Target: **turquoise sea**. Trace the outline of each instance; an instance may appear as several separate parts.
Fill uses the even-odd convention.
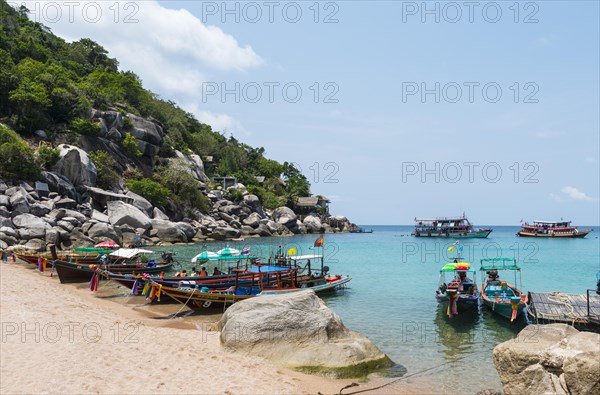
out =
[[[455,240],[410,237],[413,226],[367,226],[363,228],[375,230],[373,234],[325,234],[325,262],[333,274],[348,274],[354,278],[345,289],[323,296],[328,306],[341,316],[345,324],[352,329],[364,333],[409,374],[436,367],[423,376],[438,384],[441,392],[475,392],[484,388],[502,388],[492,361],[492,350],[497,344],[515,336],[526,324],[524,318],[513,324],[483,308],[481,312],[449,319],[434,297],[439,277],[439,269],[455,254],[446,250]],[[537,239],[516,237],[517,227],[492,226],[493,231],[487,239],[461,239],[463,259],[478,267],[481,258],[515,257],[522,269],[522,287],[523,291],[546,292],[557,291],[582,294],[596,286],[596,274],[600,269],[600,232],[597,226],[585,239]],[[252,254],[267,257],[276,251],[278,244],[282,243],[285,250],[295,246],[299,254],[316,253],[311,247],[318,235],[299,235],[294,237],[250,239],[238,242],[205,243],[208,249],[214,251],[227,246],[238,248],[250,246]],[[191,257],[202,251],[203,245],[176,247],[179,258]],[[512,283],[515,276],[503,277]],[[481,277],[478,272],[477,283],[481,285]],[[190,269],[193,265],[189,263],[185,268]]]

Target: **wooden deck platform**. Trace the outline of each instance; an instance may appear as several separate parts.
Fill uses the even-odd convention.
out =
[[[534,323],[566,323],[572,325],[590,326],[600,328],[600,295],[596,294],[594,290],[590,290],[587,294],[565,294],[557,292],[549,293],[539,293],[529,292],[528,297],[529,298],[528,311],[529,319]]]

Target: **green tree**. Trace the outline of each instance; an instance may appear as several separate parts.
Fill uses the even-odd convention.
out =
[[[77,134],[91,136],[99,136],[101,131],[99,123],[89,121],[85,119],[81,118],[76,118],[71,122],[70,127],[73,132]]]
[[[116,170],[116,162],[106,151],[91,151],[89,155],[97,169],[97,185],[101,188],[110,190],[118,186],[120,177]]]
[[[39,168],[36,163],[33,152],[29,146],[21,139],[19,135],[0,123],[0,159],[0,178],[6,180],[30,180],[36,177],[39,173]]]
[[[17,128],[22,131],[27,131],[32,132],[33,130],[46,127],[48,123],[48,119],[45,113],[51,102],[47,95],[45,87],[41,84],[28,79],[23,79],[20,83],[17,88],[10,93],[9,100],[12,107],[16,109],[17,117]]]
[[[40,166],[44,169],[48,169],[57,163],[60,158],[60,152],[57,148],[53,147],[43,144],[38,149],[36,153],[37,161]]]
[[[122,145],[124,150],[127,154],[132,156],[141,157],[142,153],[138,147],[137,141],[133,135],[128,132],[127,132],[122,142]]]
[[[199,190],[199,183],[192,175],[188,167],[181,160],[172,160],[168,166],[161,166],[156,174],[156,178],[159,183],[172,191],[172,197],[174,201],[184,207],[190,213],[193,209],[197,209],[204,213],[208,213],[211,207],[209,199]]]
[[[149,201],[156,206],[164,206],[167,202],[168,198],[171,193],[169,189],[148,178],[144,178],[140,180],[131,179],[126,181],[126,184],[131,191],[145,198]]]

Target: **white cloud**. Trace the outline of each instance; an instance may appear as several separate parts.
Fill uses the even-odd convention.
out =
[[[70,2],[54,2],[24,1],[25,5],[32,11],[30,18],[46,25],[56,34],[70,41],[86,37],[95,40],[109,51],[110,56],[119,59],[121,69],[132,70],[141,77],[148,88],[163,95],[176,94],[192,95],[200,92],[202,82],[207,80],[205,76],[208,71],[242,71],[263,65],[264,61],[249,45],[241,46],[235,38],[218,27],[205,25],[195,16],[185,9],[171,9],[164,7],[154,0],[139,2],[114,1],[108,2],[92,1]]]
[[[583,201],[590,202],[598,202],[599,200],[598,198],[594,198],[589,196],[583,192],[579,191],[576,187],[566,186],[561,189],[561,193],[562,192],[566,195],[573,200]]]

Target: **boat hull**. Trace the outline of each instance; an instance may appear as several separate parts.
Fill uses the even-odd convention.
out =
[[[516,234],[521,237],[529,237],[560,238],[583,238],[593,230],[588,229],[577,232],[567,233],[542,233],[532,232],[520,231]]]
[[[495,313],[505,318],[510,320],[512,315],[512,307],[510,303],[496,302],[488,299],[484,299],[482,303]],[[519,303],[517,317],[521,315],[525,307],[525,303]]]
[[[62,283],[73,283],[90,281],[96,272],[95,269],[90,268],[90,265],[80,264],[61,261],[55,261],[53,264]],[[159,273],[163,271],[168,271],[173,265],[173,263],[168,263],[149,268],[147,267],[135,267],[124,265],[122,267],[114,266],[109,266],[109,270],[121,273],[130,273],[134,272],[151,274],[152,273]]]
[[[250,289],[244,294],[236,294],[223,291],[211,292],[199,292],[198,289],[181,289],[162,286],[161,292],[195,310],[211,309],[216,308],[224,309],[228,306],[239,301],[255,297],[292,293],[308,289],[312,289],[317,293],[322,293],[331,291],[344,285],[352,279],[349,275],[332,281],[326,281],[326,283],[304,288],[266,288],[261,291],[257,288]]]
[[[517,317],[521,315],[527,303],[527,299],[523,293],[514,286],[508,284],[505,292],[498,286],[499,280],[491,283],[487,282],[484,285],[481,292],[482,303],[495,313],[505,318],[510,320],[512,317],[513,308],[510,302],[510,297],[516,297],[521,298],[518,305]],[[493,295],[498,295],[498,300],[497,298]]]

